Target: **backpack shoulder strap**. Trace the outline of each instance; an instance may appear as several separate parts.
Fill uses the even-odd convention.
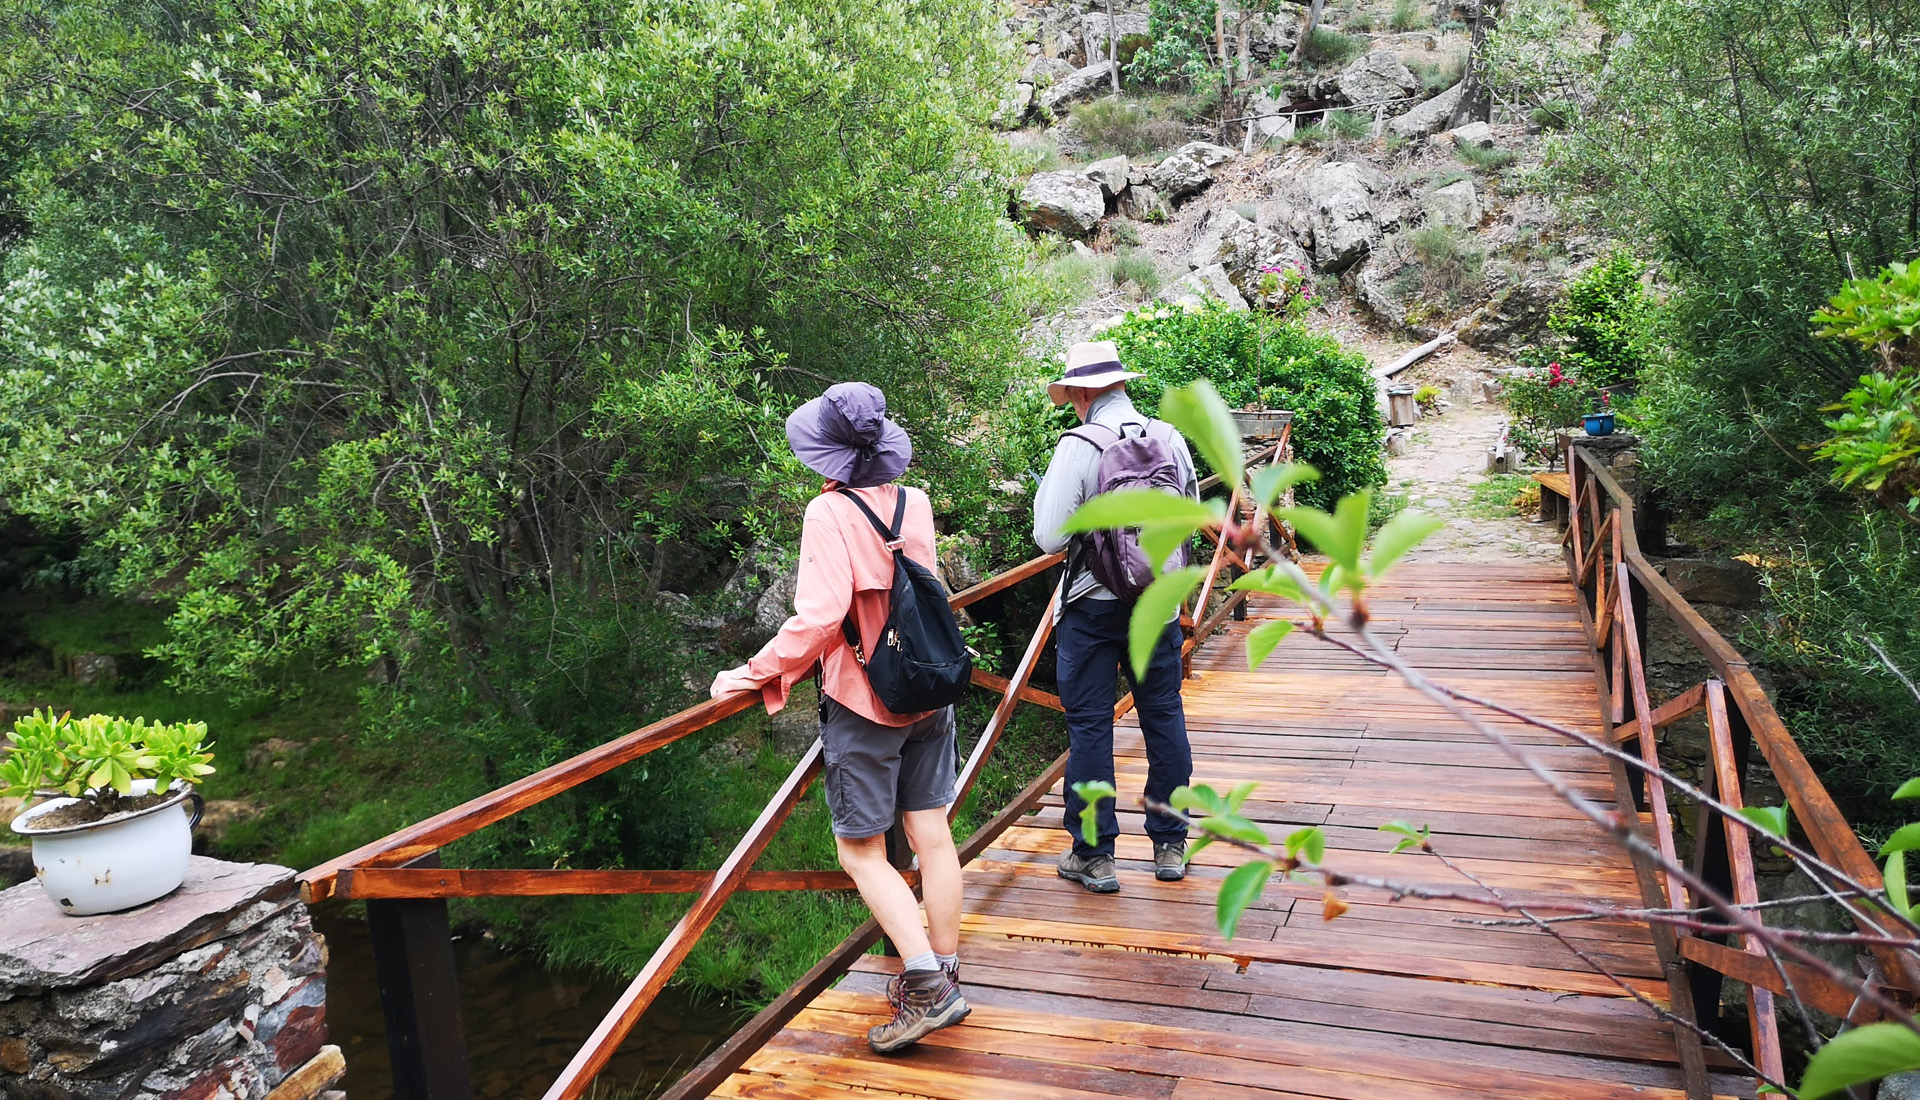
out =
[[[1123,432],[1105,424],[1085,424],[1062,433],[1066,436],[1078,439],[1094,447],[1096,451],[1103,453],[1110,446],[1125,436]],[[1098,428],[1113,434],[1114,438],[1104,443],[1087,433],[1091,428]]]
[[[903,525],[906,502],[906,489],[896,486],[897,502],[893,524],[891,528],[881,521],[876,513],[856,494],[849,488],[844,487],[836,491],[852,500],[887,544],[887,548],[897,553],[901,550],[903,541],[900,533]]]

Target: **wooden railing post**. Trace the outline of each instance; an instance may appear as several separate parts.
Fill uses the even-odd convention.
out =
[[[368,900],[367,917],[388,1044],[395,1100],[468,1100],[471,1093],[446,899]],[[433,851],[413,859],[406,866],[432,868],[440,866],[439,852]]]

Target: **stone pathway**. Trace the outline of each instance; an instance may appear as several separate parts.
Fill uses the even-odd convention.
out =
[[[1411,554],[1409,560],[1436,562],[1550,562],[1559,558],[1559,536],[1553,525],[1513,515],[1495,517],[1486,507],[1475,508],[1474,489],[1485,483],[1486,450],[1498,436],[1506,410],[1496,403],[1445,409],[1440,416],[1428,416],[1415,425],[1410,447],[1404,456],[1388,458],[1388,494],[1408,494],[1409,505],[1442,517],[1448,525]]]

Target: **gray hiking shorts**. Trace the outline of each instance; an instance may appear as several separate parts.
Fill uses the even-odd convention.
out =
[[[823,694],[820,725],[825,759],[823,785],[836,837],[859,839],[883,834],[893,825],[896,814],[945,807],[954,800],[956,777],[956,740],[953,707],[942,708],[908,727],[892,727],[873,722]]]

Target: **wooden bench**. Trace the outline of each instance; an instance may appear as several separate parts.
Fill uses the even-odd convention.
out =
[[[1567,518],[1567,506],[1571,496],[1570,473],[1536,472],[1530,476],[1542,487],[1540,512],[1541,518],[1563,521]]]

